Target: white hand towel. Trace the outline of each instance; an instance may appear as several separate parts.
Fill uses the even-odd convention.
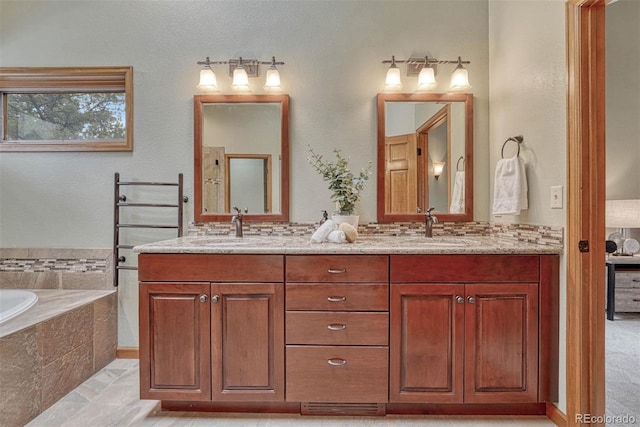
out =
[[[327,237],[327,241],[335,243],[346,243],[347,241],[346,236],[344,231],[336,230],[332,231]]]
[[[449,211],[449,213],[464,213],[465,209],[465,171],[457,171],[455,175],[452,193],[452,199]]]
[[[311,243],[321,243],[325,241],[328,236],[332,231],[336,230],[338,226],[335,222],[331,220],[327,220],[314,232],[311,238]]]
[[[528,192],[524,161],[517,155],[509,159],[502,159],[497,163],[496,168],[494,184],[494,197],[492,213],[495,215],[519,215],[520,211],[528,208],[527,192]]]

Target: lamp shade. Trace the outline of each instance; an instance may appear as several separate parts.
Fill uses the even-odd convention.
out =
[[[640,228],[640,199],[626,199],[622,200],[607,200],[605,208],[606,212],[606,227],[611,228]]]
[[[468,71],[463,67],[461,57],[458,57],[458,64],[457,66],[451,75],[450,84],[450,90],[457,91],[461,91],[466,90],[471,88],[469,81],[468,75]]]
[[[279,72],[275,66],[276,65],[272,65],[269,69],[267,69],[264,89],[268,92],[281,92],[280,79]]]
[[[249,82],[247,73],[244,66],[240,65],[234,69],[233,73],[233,77],[232,86],[235,91],[245,92],[249,91]]]
[[[435,72],[434,68],[425,65],[420,72],[418,76],[418,84],[417,91],[429,91],[434,89],[437,85],[435,78]]]
[[[199,83],[196,87],[203,92],[214,92],[218,91],[217,81],[216,76],[212,69],[209,67],[204,67],[200,72],[200,76]]]
[[[390,68],[388,69],[385,81],[385,90],[390,91],[399,91],[402,87],[401,79],[400,70],[395,64],[392,64]]]
[[[442,174],[445,164],[445,162],[433,162],[433,173],[435,178],[438,179],[441,174]]]

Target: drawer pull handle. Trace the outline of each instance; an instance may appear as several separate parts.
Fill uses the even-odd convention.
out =
[[[342,302],[346,301],[346,296],[337,297],[335,296],[330,296],[326,299],[330,302]]]
[[[455,296],[456,302],[459,304],[463,304],[464,302],[464,298],[461,296]]]
[[[339,331],[343,330],[347,328],[347,325],[343,324],[330,324],[326,327],[330,330],[333,331]]]
[[[473,304],[477,301],[476,300],[473,296],[468,296],[467,299],[468,302],[472,304]]]
[[[632,281],[635,282],[640,282],[640,278],[633,278]]]
[[[332,269],[330,268],[326,271],[331,274],[342,274],[347,272],[347,270],[346,268],[338,269]]]
[[[636,298],[633,298],[632,301],[635,302],[640,302],[640,299]]]
[[[342,366],[346,365],[347,361],[343,359],[339,358],[335,358],[331,359],[328,359],[327,362],[329,365],[334,366]]]

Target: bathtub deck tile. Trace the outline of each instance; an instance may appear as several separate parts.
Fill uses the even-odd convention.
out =
[[[42,404],[45,409],[53,404],[69,392],[79,385],[93,373],[93,346],[91,340],[48,364],[43,366],[42,373],[43,378],[42,391]]]
[[[42,342],[43,365],[48,365],[53,361],[60,357],[60,353],[70,352],[84,344],[92,341],[93,337],[93,307],[90,303],[55,317],[50,320],[37,325],[38,334]]]
[[[94,370],[99,370],[106,366],[115,359],[117,347],[117,294],[113,293],[96,301],[93,305],[94,311],[93,315],[94,319],[93,325],[94,363]]]

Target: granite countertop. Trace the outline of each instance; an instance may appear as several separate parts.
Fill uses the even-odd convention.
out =
[[[353,243],[311,243],[308,236],[248,236],[241,238],[230,236],[188,236],[136,246],[133,252],[140,253],[249,254],[558,254],[562,252],[562,246],[530,243],[485,236],[438,236],[431,238],[416,236],[362,235]]]

